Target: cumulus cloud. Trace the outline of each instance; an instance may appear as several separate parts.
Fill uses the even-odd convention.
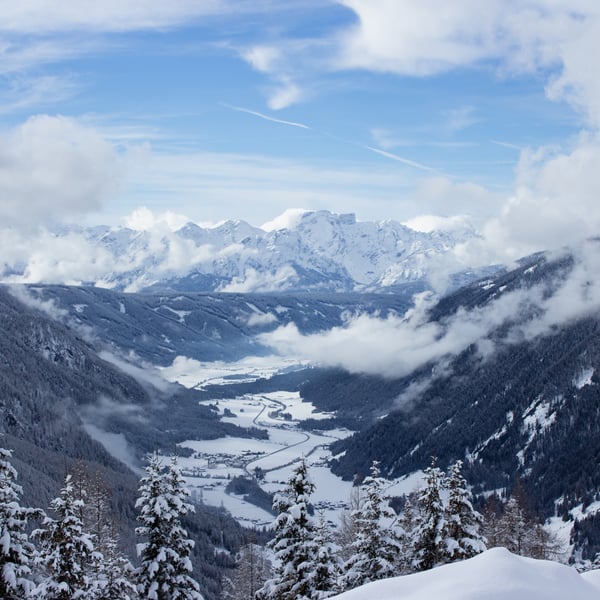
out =
[[[563,41],[575,39],[587,25],[586,20],[598,16],[598,8],[585,0],[549,3],[543,0],[527,0],[523,2],[494,0],[484,3],[473,0],[459,0],[441,4],[435,0],[410,0],[400,3],[390,0],[338,0],[356,14],[357,22],[342,32],[339,38],[338,68],[360,68],[416,76],[425,76],[479,63],[495,61],[498,68],[514,71],[532,70],[555,65],[562,58],[560,45]]]
[[[106,249],[94,244],[83,235],[73,232],[58,236],[44,229],[38,229],[33,233],[28,232],[24,233],[13,229],[5,229],[0,232],[2,255],[0,263],[4,268],[4,281],[18,283],[56,283],[74,285],[95,281],[99,279],[116,267],[114,258]]]
[[[121,175],[119,162],[114,150],[95,130],[83,126],[73,119],[57,116],[40,115],[31,118],[21,125],[0,135],[0,219],[3,224],[28,225],[48,219],[84,213],[99,209],[106,197],[117,189]]]
[[[165,227],[170,231],[177,231],[191,220],[184,215],[173,212],[169,210],[161,213],[155,213],[146,207],[143,206],[136,209],[124,218],[124,222],[126,227],[139,231],[147,231],[159,228]]]
[[[515,190],[505,201],[496,215],[485,220],[480,227],[482,237],[458,246],[455,250],[456,257],[467,264],[477,266],[498,262],[509,263],[518,258],[539,250],[550,249],[576,243],[583,239],[597,235],[600,230],[600,184],[597,177],[600,167],[600,135],[593,133],[583,133],[575,140],[571,149],[542,148],[522,151],[516,172]]]

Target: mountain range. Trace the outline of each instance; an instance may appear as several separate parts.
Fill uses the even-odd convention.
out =
[[[531,508],[541,518],[559,516],[573,523],[572,543],[581,557],[592,558],[600,549],[600,527],[595,509],[600,498],[600,316],[599,243],[593,239],[580,248],[530,256],[509,272],[496,270],[427,305],[415,318],[410,295],[426,286],[418,278],[383,293],[331,292],[234,293],[183,291],[164,290],[135,293],[84,286],[31,285],[0,288],[0,318],[2,407],[0,429],[7,444],[16,449],[25,487],[43,505],[62,476],[61,460],[81,459],[100,466],[114,482],[125,481],[131,498],[133,474],[124,463],[135,467],[144,453],[158,446],[168,452],[182,439],[261,435],[260,430],[246,430],[221,421],[209,406],[199,407],[197,400],[276,389],[295,390],[322,411],[333,413],[330,420],[304,422],[305,427],[347,426],[357,432],[334,446],[333,472],[349,479],[367,472],[372,460],[379,460],[385,476],[402,477],[426,467],[434,454],[442,467],[462,458],[474,493],[481,498],[494,492],[508,494],[518,484],[528,493]],[[368,315],[366,323],[392,327],[393,336],[407,338],[406,353],[422,354],[423,359],[398,372],[372,372],[327,365],[265,379],[189,390],[152,378],[152,366],[169,366],[178,355],[202,361],[226,361],[273,352],[269,335],[295,328],[300,339],[322,343],[330,332],[350,331],[356,314]],[[123,229],[120,245],[115,232],[96,232],[96,240],[114,240],[114,257],[127,250],[135,234]],[[314,217],[314,223],[330,222],[330,213],[304,213],[295,226]],[[353,346],[378,333],[366,327],[356,332]],[[151,282],[151,273],[139,267],[137,281]],[[422,339],[441,350],[422,353]],[[375,340],[371,354],[387,349]],[[245,247],[243,243],[231,232],[230,242]],[[142,248],[148,237],[136,234]],[[348,216],[347,228],[357,224]]]
[[[351,214],[336,214],[326,211],[306,211],[281,218],[267,230],[254,227],[243,221],[227,221],[215,227],[203,227],[191,222],[174,231],[165,226],[139,230],[123,227],[63,227],[45,239],[43,251],[51,258],[50,264],[41,267],[39,243],[29,255],[4,264],[0,277],[4,282],[74,283],[99,286],[120,291],[168,291],[273,292],[325,291],[336,292],[394,291],[404,284],[427,286],[431,274],[443,267],[454,286],[473,279],[474,275],[451,259],[451,252],[457,245],[477,235],[473,230],[465,228],[451,232],[442,231],[420,232],[394,221],[360,222]],[[71,250],[64,254],[65,243]]]

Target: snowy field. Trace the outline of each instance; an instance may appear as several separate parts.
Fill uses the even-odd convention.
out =
[[[594,571],[580,575],[573,568],[553,562],[515,556],[503,548],[495,548],[468,560],[439,567],[425,572],[373,582],[334,597],[338,600],[417,600],[430,600],[438,598],[449,600],[597,600],[600,596],[600,572]]]
[[[227,483],[235,476],[252,476],[258,468],[263,475],[260,485],[266,492],[277,492],[284,487],[295,464],[303,458],[307,461],[316,489],[313,500],[316,510],[322,510],[329,521],[338,523],[341,512],[348,506],[352,485],[332,474],[326,465],[331,456],[329,445],[334,441],[350,435],[351,431],[335,429],[323,432],[307,432],[300,429],[299,422],[308,418],[327,418],[329,414],[319,413],[310,403],[302,402],[298,393],[280,391],[257,395],[247,395],[233,399],[207,400],[207,404],[216,405],[225,420],[243,427],[258,427],[268,432],[268,440],[226,437],[217,440],[187,441],[180,445],[193,451],[192,456],[178,460],[194,497],[208,504],[224,507],[244,525],[261,527],[272,523],[274,516],[267,511],[246,502],[240,497],[226,492]],[[277,357],[252,357],[236,363],[202,363],[179,356],[171,366],[162,370],[164,377],[194,389],[210,383],[225,384],[232,381],[251,381],[261,377],[267,377],[293,366]],[[420,483],[420,475],[393,484],[388,491],[393,494],[411,491]]]

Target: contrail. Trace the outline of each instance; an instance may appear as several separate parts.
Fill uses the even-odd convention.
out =
[[[260,118],[269,121],[277,123],[300,128],[305,129],[310,129],[312,128],[302,123],[295,122],[271,117],[262,113],[241,107],[231,105],[223,103],[222,105],[232,110],[249,114]]]

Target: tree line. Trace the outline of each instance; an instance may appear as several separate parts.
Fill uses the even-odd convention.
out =
[[[40,509],[23,507],[21,503],[22,488],[16,483],[18,471],[10,464],[11,451],[0,447],[0,598],[7,600],[35,599],[44,600],[134,600],[141,598],[153,600],[202,600],[198,583],[193,579],[190,553],[194,544],[181,524],[181,518],[195,509],[187,500],[188,492],[174,457],[166,467],[157,453],[151,456],[140,483],[136,507],[138,511],[136,534],[141,541],[137,546],[139,564],[136,568],[118,549],[119,541],[109,514],[109,498],[100,480],[72,473],[67,474],[59,494],[50,504],[52,517]],[[32,522],[40,522],[40,527],[31,531]]]
[[[309,501],[316,488],[310,477],[306,463],[302,460],[293,471],[285,489],[275,496],[273,506],[277,513],[273,526],[275,538],[269,543],[270,553],[254,543],[241,548],[238,558],[238,567],[224,583],[223,599],[228,600],[321,600],[372,581],[427,570],[440,565],[470,558],[492,546],[505,546],[514,553],[541,558],[555,558],[558,547],[555,540],[525,510],[522,499],[514,496],[504,505],[495,495],[490,498],[485,517],[474,508],[467,483],[461,472],[463,462],[457,461],[445,473],[433,463],[424,472],[423,487],[406,498],[398,515],[392,508],[385,492],[386,480],[380,476],[378,462],[373,463],[368,477],[352,492],[351,508],[342,515],[340,526],[334,531],[322,514],[315,515]]]
[[[349,509],[342,514],[339,527],[334,531],[322,513],[315,515],[310,499],[316,489],[303,459],[293,470],[285,489],[274,496],[275,521],[268,549],[253,543],[240,548],[236,568],[223,582],[223,600],[320,600],[375,580],[431,569],[439,565],[469,558],[492,546],[506,546],[511,552],[541,558],[553,558],[557,548],[551,536],[528,516],[518,495],[504,505],[492,495],[485,518],[474,508],[460,460],[444,472],[433,463],[424,472],[423,487],[406,498],[398,515],[391,507],[377,461],[372,464],[370,474],[353,492]],[[190,556],[194,543],[180,522],[193,508],[175,457],[166,466],[156,453],[152,455],[140,481],[137,502],[137,567],[119,551],[119,538],[110,516],[109,494],[99,477],[89,476],[76,466],[67,476],[58,496],[50,502],[51,517],[40,509],[22,507],[16,469],[10,463],[11,451],[0,448],[0,597],[7,600],[27,599],[52,600],[203,600],[198,583],[193,577]]]

